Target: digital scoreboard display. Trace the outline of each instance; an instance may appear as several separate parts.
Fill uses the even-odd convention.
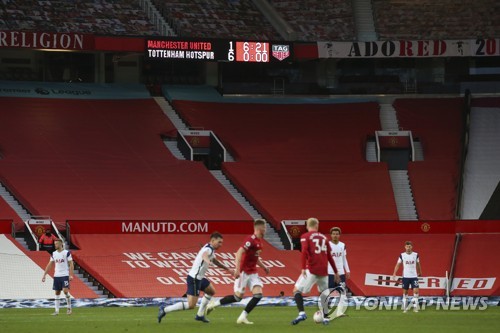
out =
[[[147,39],[145,49],[145,58],[148,60],[161,60],[212,61],[260,63],[279,62],[288,59],[292,60],[292,44],[287,42],[253,41],[209,39],[195,39],[163,38]]]

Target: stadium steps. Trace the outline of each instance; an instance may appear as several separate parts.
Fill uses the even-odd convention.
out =
[[[360,41],[377,41],[377,33],[376,33],[371,0],[353,0],[352,2],[357,38]]]
[[[380,109],[379,118],[380,116],[381,129],[384,131],[395,131],[399,130],[399,124],[396,111],[392,104],[388,103],[380,103]]]
[[[22,247],[28,251],[32,251],[29,248],[29,247],[24,237],[16,237],[15,239]]]
[[[79,279],[92,290],[98,295],[104,297],[113,297],[113,296],[106,288],[87,272],[76,262],[75,261],[74,270],[74,276]]]
[[[31,215],[19,202],[1,182],[0,183],[0,195],[9,205],[17,214],[21,219],[23,221],[29,220],[31,217]]]
[[[189,128],[179,116],[175,110],[167,101],[164,97],[154,97],[154,99],[160,107],[164,113],[170,120],[177,130],[188,130]],[[176,158],[184,160],[186,159],[184,157],[178,149],[176,140],[164,140],[164,142],[167,147]],[[226,162],[233,162],[235,161],[234,157],[230,153],[230,152],[226,150]]]
[[[415,154],[415,161],[424,161],[424,155],[423,148],[421,142],[417,141],[415,141],[413,142]]]
[[[405,221],[414,221],[418,220],[416,209],[407,170],[390,170],[389,172],[395,198],[399,219]]]
[[[153,97],[156,102],[160,107],[164,113],[170,120],[177,130],[186,130],[190,129],[188,127],[182,120],[173,108],[167,101],[164,97]]]
[[[377,162],[376,147],[376,142],[372,141],[367,141],[366,146],[366,153],[365,151],[366,160],[369,162]]]
[[[219,183],[224,186],[224,187],[242,207],[253,219],[262,219],[262,216],[236,188],[229,180],[224,174],[221,170],[210,170],[210,172]],[[265,236],[265,240],[278,249],[283,250],[285,249],[278,234],[274,228],[270,223],[267,223],[267,231]]]
[[[177,141],[175,140],[164,140],[164,143],[166,147],[167,147],[174,157],[175,157],[180,160],[185,160],[185,158],[180,151],[177,146]]]

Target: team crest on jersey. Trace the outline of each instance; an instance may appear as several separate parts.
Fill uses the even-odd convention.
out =
[[[272,45],[272,53],[273,57],[274,57],[280,61],[282,61],[290,56],[290,49],[289,45]]]

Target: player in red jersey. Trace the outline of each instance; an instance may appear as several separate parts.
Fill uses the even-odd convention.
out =
[[[307,319],[304,309],[302,293],[309,293],[313,285],[317,283],[320,293],[328,288],[328,261],[335,272],[335,281],[339,282],[339,275],[333,258],[331,254],[331,250],[329,242],[326,236],[318,232],[319,226],[319,221],[315,218],[309,218],[306,225],[308,232],[301,236],[301,250],[302,256],[301,260],[302,266],[302,272],[295,285],[293,292],[299,313],[298,317],[291,322],[292,326]],[[323,324],[328,324],[329,320],[325,317]]]
[[[257,265],[261,267],[268,275],[270,271],[269,268],[265,267],[261,259],[260,254],[262,250],[262,240],[266,231],[266,221],[262,219],[258,219],[254,221],[254,234],[246,237],[242,245],[237,251],[235,259],[235,275],[236,279],[234,285],[234,295],[227,296],[210,304],[207,308],[207,314],[211,312],[215,307],[241,301],[244,295],[247,286],[252,292],[253,296],[244,309],[237,320],[237,324],[253,324],[253,322],[248,321],[247,316],[255,307],[262,298],[262,291],[263,285],[257,271]]]

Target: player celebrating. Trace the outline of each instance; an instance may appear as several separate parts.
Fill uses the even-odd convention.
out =
[[[403,312],[407,313],[407,305],[408,289],[411,287],[413,291],[414,312],[419,312],[418,307],[419,285],[418,279],[421,275],[421,268],[418,253],[412,251],[413,246],[411,241],[405,241],[405,252],[401,253],[399,257],[393,273],[393,280],[395,280],[397,272],[401,264],[403,264],[403,276],[402,280],[403,296]]]
[[[328,262],[330,263],[335,273],[334,281],[339,282],[338,271],[334,260],[331,254],[331,248],[326,236],[318,232],[319,226],[319,221],[315,218],[309,218],[306,223],[307,232],[301,236],[301,248],[302,256],[301,260],[302,266],[302,272],[296,283],[293,291],[296,304],[300,314],[290,324],[295,325],[307,319],[304,309],[303,298],[302,293],[309,293],[313,285],[317,283],[320,293],[328,288]],[[329,320],[325,315],[323,323],[328,324]]]
[[[188,274],[186,282],[187,284],[187,294],[188,302],[179,302],[166,307],[163,305],[159,306],[158,321],[160,324],[162,319],[167,313],[175,311],[192,309],[196,306],[199,296],[201,290],[205,293],[197,313],[195,320],[197,320],[205,323],[209,323],[209,320],[205,316],[205,310],[207,305],[215,293],[215,290],[209,280],[204,277],[211,263],[212,263],[219,267],[232,272],[233,275],[235,273],[220,263],[215,257],[215,251],[221,247],[223,242],[223,237],[219,232],[215,232],[210,235],[210,240],[198,253]]]
[[[347,255],[345,243],[340,241],[341,229],[338,227],[334,227],[330,229],[331,242],[330,240],[331,253],[336,265],[342,286],[343,287],[345,286],[345,282],[350,278],[350,271],[347,259]],[[329,288],[334,288],[341,285],[335,282],[334,276],[334,271],[331,265],[328,263],[328,271],[329,281],[328,279]]]
[[[64,293],[66,298],[67,308],[67,313],[69,316],[72,312],[70,294],[69,295],[70,282],[73,278],[74,272],[74,266],[72,257],[70,251],[64,249],[61,239],[54,240],[55,251],[51,255],[49,262],[46,267],[42,278],[42,282],[45,282],[47,273],[51,268],[54,262],[55,263],[54,276],[53,289],[55,292],[55,312],[51,315],[59,315],[60,299],[61,289]]]
[[[262,298],[262,291],[263,285],[257,272],[257,265],[264,269],[267,275],[271,271],[263,265],[260,255],[263,247],[261,241],[265,234],[266,230],[266,221],[262,219],[258,219],[254,221],[254,234],[246,237],[243,244],[236,253],[235,262],[236,271],[235,275],[236,279],[234,285],[234,295],[227,296],[210,304],[207,309],[207,313],[210,313],[215,307],[241,301],[244,295],[246,287],[252,292],[253,296],[244,309],[237,320],[237,324],[254,324],[247,319],[248,314],[252,311]]]

